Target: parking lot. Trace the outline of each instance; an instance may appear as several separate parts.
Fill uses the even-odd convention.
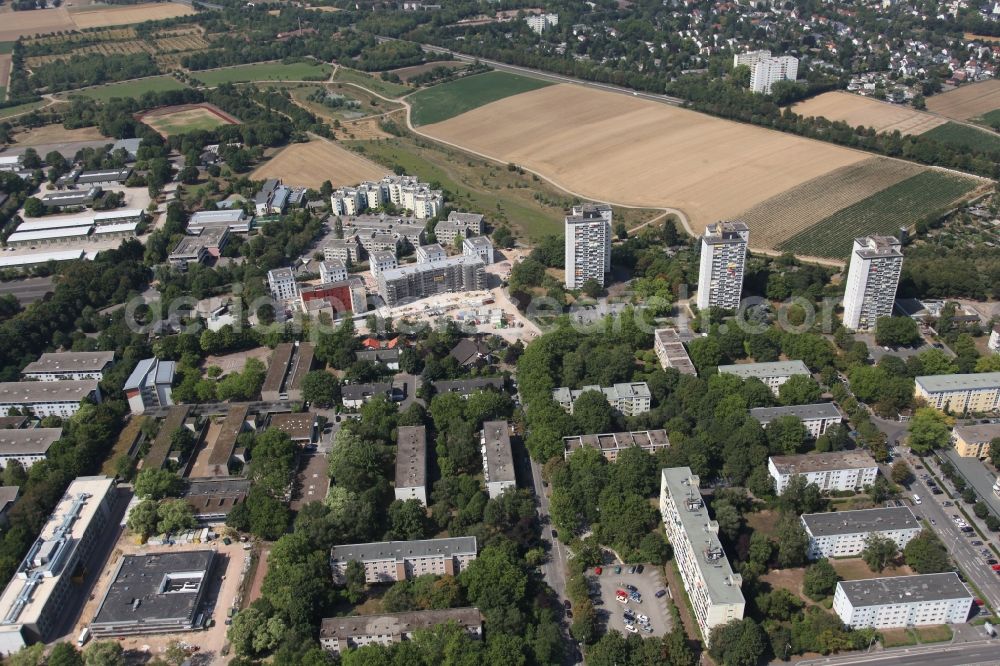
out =
[[[667,588],[658,567],[645,565],[643,573],[629,574],[630,566],[621,565],[621,573],[615,573],[616,565],[604,567],[601,575],[597,576],[592,568],[587,575],[599,620],[604,626],[604,631],[615,630],[626,636],[630,633],[625,627],[623,611],[627,608],[637,615],[642,614],[648,617],[652,632],[648,633],[641,629],[639,623],[634,624],[642,636],[662,636],[670,631],[672,622],[668,609],[669,593],[659,598],[654,595],[659,590]],[[616,591],[620,589],[627,591],[626,584],[636,587],[641,597],[641,604],[630,599],[626,605],[616,600]]]

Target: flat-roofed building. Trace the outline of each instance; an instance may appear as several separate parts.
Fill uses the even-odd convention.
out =
[[[95,212],[93,216],[93,223],[98,227],[128,223],[132,223],[136,224],[141,223],[145,220],[146,215],[144,209],[118,209],[114,210]]]
[[[685,590],[691,602],[696,620],[706,644],[713,628],[744,617],[745,600],[741,590],[742,577],[733,571],[718,537],[719,524],[710,518],[699,489],[700,479],[687,467],[661,469],[660,510],[666,534],[671,544]]]
[[[331,549],[331,566],[334,582],[340,584],[344,582],[347,565],[350,561],[357,561],[364,565],[367,583],[383,583],[409,579],[428,574],[456,576],[477,557],[477,542],[474,536],[410,541],[396,541],[336,546]]]
[[[686,350],[676,329],[670,328],[654,330],[654,350],[663,369],[673,368],[682,374],[697,375],[697,371]]]
[[[211,477],[209,478],[188,478],[185,489],[181,497],[191,506],[195,517],[201,525],[216,525],[224,523],[230,511],[245,500],[250,491],[251,480],[243,477]]]
[[[801,375],[812,377],[808,368],[800,359],[790,361],[784,361],[738,364],[718,366],[718,373],[723,374],[730,374],[735,375],[745,380],[751,378],[757,378],[770,388],[774,394],[778,395],[780,387],[792,376]]]
[[[291,268],[284,267],[270,270],[267,275],[269,288],[272,298],[277,301],[286,301],[294,299],[299,295],[294,273]]]
[[[210,549],[192,551],[123,555],[113,573],[110,584],[89,627],[96,637],[113,637],[127,635],[185,632],[202,627],[198,620],[203,618],[201,610],[210,586],[209,581],[215,561],[215,551]]]
[[[471,256],[479,256],[485,265],[489,265],[494,263],[494,246],[488,237],[484,236],[475,236],[464,239],[463,244],[463,254]]]
[[[217,259],[228,242],[230,230],[225,225],[208,225],[195,229],[189,229],[187,234],[181,239],[168,256],[168,262],[174,267],[183,269],[192,263],[202,263],[208,261],[210,257]]]
[[[491,499],[501,496],[507,489],[516,487],[516,477],[510,438],[510,425],[505,421],[489,421],[484,423],[480,441],[486,489]]]
[[[612,408],[627,416],[635,416],[649,411],[651,407],[651,396],[648,386],[645,382],[618,383],[610,387],[590,386],[585,386],[577,390],[572,390],[567,387],[561,387],[553,390],[553,398],[568,413],[573,414],[574,405],[576,401],[584,392],[593,391],[602,392]]]
[[[124,184],[132,172],[132,167],[122,167],[122,168],[98,170],[80,171],[75,180],[77,185],[100,186],[114,186]]]
[[[395,467],[395,499],[403,501],[413,499],[420,501],[426,508],[427,504],[427,453],[426,430],[425,426],[400,426],[397,430],[397,449]]]
[[[443,260],[447,258],[447,254],[442,246],[437,243],[418,246],[415,251],[415,256],[418,263],[432,263]]]
[[[833,608],[844,624],[853,629],[869,628],[888,629],[916,626],[963,623],[968,619],[974,597],[955,572],[879,578],[838,582],[834,595]]]
[[[870,236],[854,240],[845,288],[843,325],[850,330],[874,330],[878,318],[891,316],[903,261],[900,240],[890,236]]]
[[[594,434],[570,436],[563,438],[564,450],[564,458],[568,458],[576,450],[582,448],[594,448],[600,451],[606,460],[612,463],[616,462],[618,455],[624,450],[634,446],[651,454],[670,446],[666,430],[655,430]]]
[[[606,283],[606,276],[610,271],[610,264],[612,237],[612,218],[610,208],[606,209],[590,204],[572,208],[572,213],[564,218],[564,226],[565,284],[568,289],[581,289],[590,279],[603,287]]]
[[[77,248],[65,250],[48,250],[36,253],[16,254],[8,256],[0,256],[0,268],[18,268],[37,265],[52,262],[58,262],[78,260],[88,258],[83,249]]]
[[[76,604],[81,600],[71,580],[78,568],[86,565],[97,544],[103,543],[106,536],[105,529],[110,522],[116,487],[113,479],[102,476],[78,477],[70,483],[0,597],[0,653],[10,654],[29,644],[52,641],[67,619],[77,611]]]
[[[76,242],[87,242],[93,229],[92,225],[83,227],[71,227],[32,231],[16,231],[9,236],[6,242],[8,246],[17,247],[57,244]]]
[[[232,233],[248,233],[252,227],[253,217],[248,215],[241,208],[199,211],[192,214],[187,226],[188,231],[202,229],[209,227],[225,227]]]
[[[308,287],[301,287],[299,295],[299,302],[304,312],[308,314],[325,311],[334,319],[344,315],[359,314],[367,311],[367,294],[364,286],[364,282],[361,278],[352,276],[343,281],[326,283]]]
[[[361,255],[361,249],[356,236],[352,236],[341,239],[332,239],[327,242],[323,249],[324,259],[328,261],[333,260],[341,261],[345,266],[358,263]]]
[[[992,439],[1000,438],[1000,424],[975,424],[958,426],[953,429],[951,440],[958,455],[965,457],[975,457],[984,459],[990,456]]]
[[[876,535],[893,540],[900,551],[922,530],[922,526],[909,507],[897,507],[805,514],[801,516],[801,521],[810,542],[808,553],[811,559],[839,557],[853,557],[861,554],[871,536]]]
[[[27,469],[37,462],[46,459],[49,448],[62,436],[62,428],[31,428],[27,429],[6,429],[0,430],[0,468],[4,469],[13,461],[20,463],[23,468]]]
[[[439,243],[446,245],[453,245],[457,237],[479,236],[484,232],[483,215],[472,213],[465,213],[452,211],[446,220],[439,222],[434,228],[434,234]]]
[[[834,403],[818,403],[814,404],[755,408],[749,410],[751,417],[756,420],[766,429],[771,421],[782,417],[791,416],[798,418],[803,424],[811,437],[816,438],[825,433],[831,425],[843,423],[843,416]]]
[[[143,459],[143,469],[162,469],[170,457],[173,443],[173,434],[181,428],[187,427],[193,432],[198,432],[197,419],[191,415],[191,405],[177,405],[169,408],[150,447]]]
[[[1000,372],[921,376],[915,377],[915,396],[926,401],[928,405],[941,410],[949,409],[953,413],[974,412],[988,412],[996,410],[1000,404]]]
[[[345,281],[349,278],[345,263],[337,259],[329,259],[320,263],[320,273],[321,283],[328,283]]]
[[[370,252],[369,259],[369,265],[370,271],[376,278],[384,271],[394,269],[398,267],[397,257],[395,252],[388,250]]]
[[[482,290],[486,288],[485,267],[481,259],[477,256],[460,255],[431,263],[405,265],[378,273],[379,293],[390,307],[435,295],[445,293]]]
[[[287,434],[293,443],[302,446],[307,446],[313,443],[316,438],[317,422],[315,416],[309,412],[282,412],[271,415],[268,425],[268,429],[273,429]]]
[[[41,382],[33,381],[0,383],[0,416],[7,416],[12,409],[29,409],[36,417],[57,416],[67,419],[79,410],[81,401],[88,400],[98,403],[102,402],[97,380],[61,380],[63,381]]]
[[[132,414],[140,414],[144,411],[173,405],[171,392],[176,366],[174,361],[161,361],[154,357],[139,362],[125,383],[124,389]]]
[[[44,353],[35,361],[29,364],[22,370],[21,375],[24,379],[39,381],[49,381],[95,379],[101,380],[114,361],[114,351],[106,352],[52,352]]]
[[[108,224],[96,227],[90,237],[95,242],[124,238],[128,238],[136,236],[138,228],[138,223],[129,222],[118,224]]]
[[[797,475],[805,475],[807,483],[814,483],[824,492],[846,491],[860,491],[865,487],[874,483],[878,475],[878,465],[868,452],[860,450],[852,450],[798,455],[770,456],[768,464],[769,473],[774,480],[777,494],[782,494],[793,477]]]
[[[19,224],[16,230],[20,232],[59,229],[67,229],[81,227],[92,227],[94,224],[94,215],[64,215],[62,216],[48,216],[40,218],[28,219]]]
[[[251,429],[251,420],[248,403],[237,403],[231,405],[216,437],[208,456],[208,475],[215,477],[229,477],[229,464],[236,459],[237,441],[240,434]]]
[[[706,310],[713,307],[735,310],[740,306],[749,234],[749,228],[745,223],[738,221],[726,221],[707,225],[701,240],[701,248],[697,297],[697,305],[700,310]]]
[[[388,645],[412,639],[415,631],[435,629],[450,624],[456,624],[473,637],[480,638],[482,634],[482,616],[478,608],[457,608],[440,610],[423,610],[383,614],[324,618],[320,628],[320,645],[328,651],[339,654],[346,650],[358,648],[373,644]]]
[[[44,195],[40,201],[46,208],[57,209],[84,207],[92,204],[95,199],[102,194],[102,189],[97,185],[85,190],[55,192]]]
[[[314,357],[315,349],[311,343],[303,342],[283,343],[277,345],[272,356],[261,392],[262,399],[266,401],[290,401],[297,402],[302,400],[301,384],[305,376],[311,369]]]

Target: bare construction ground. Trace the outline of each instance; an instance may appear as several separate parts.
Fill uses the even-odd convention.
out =
[[[505,163],[517,163],[546,176],[559,186],[586,198],[647,208],[674,207],[687,213],[693,233],[700,233],[708,223],[728,218],[812,179],[868,159],[865,153],[725,120],[634,97],[574,85],[560,84],[502,99],[443,122],[421,127],[423,133]]]
[[[87,127],[67,130],[60,124],[53,124],[31,129],[15,135],[15,142],[21,146],[32,146],[104,140],[107,144],[113,144],[115,139],[102,136],[97,127]],[[42,154],[43,160],[46,155]]]
[[[290,185],[298,185],[319,189],[323,181],[330,180],[334,187],[356,184],[364,180],[376,180],[386,175],[387,170],[357,154],[343,148],[331,141],[319,138],[315,138],[310,142],[293,144],[283,149],[251,174],[252,179],[280,178]]]
[[[903,135],[917,135],[945,123],[944,119],[905,106],[897,105],[845,92],[836,91],[825,93],[795,105],[791,108],[795,113],[805,117],[824,117],[833,121],[842,121],[854,127],[861,126],[870,127],[879,132],[890,132],[898,130]]]
[[[950,91],[927,98],[926,103],[928,110],[956,120],[967,120],[978,117],[988,112],[1000,109],[1000,80],[992,79],[991,80],[965,85]]]
[[[70,10],[70,17],[78,29],[93,28],[140,23],[146,21],[172,18],[194,14],[195,12],[190,6],[171,2],[128,5],[93,5]]]
[[[845,207],[855,204],[872,195],[921,172],[924,168],[911,163],[879,157],[874,157],[858,163],[840,168],[811,180],[764,201],[735,217],[747,223],[751,231],[751,241],[754,248],[774,249],[781,243]]]

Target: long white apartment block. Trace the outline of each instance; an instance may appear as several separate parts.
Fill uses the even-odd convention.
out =
[[[79,411],[81,401],[90,400],[97,403],[101,402],[101,394],[97,380],[61,380],[44,382],[34,381],[0,383],[0,416],[8,416],[13,409],[29,409],[37,417],[55,416],[67,418]]]
[[[749,235],[749,229],[745,223],[736,221],[708,225],[701,239],[701,247],[697,301],[698,308],[703,310],[712,307],[731,309],[737,309],[740,303]]]
[[[851,256],[844,300],[843,324],[846,328],[854,330],[874,330],[878,318],[891,316],[903,261],[900,240],[890,236],[869,236],[855,239]]]
[[[712,628],[743,618],[746,603],[741,590],[742,577],[733,571],[718,537],[719,524],[711,519],[699,491],[700,479],[687,467],[661,469],[660,511],[667,536],[672,547],[685,590],[691,602],[697,623],[707,644]]]
[[[47,457],[47,451],[62,436],[62,428],[26,428],[10,429],[0,429],[0,468],[4,469],[14,461],[18,462],[24,469],[28,469],[34,464],[43,460]]]
[[[844,624],[853,629],[867,628],[886,629],[931,625],[964,623],[968,619],[974,597],[955,572],[904,576],[838,582],[833,601],[833,608]]]
[[[590,391],[602,392],[612,408],[627,416],[633,416],[650,411],[651,405],[651,396],[648,386],[645,382],[633,382],[616,384],[610,387],[602,387],[594,385],[585,386],[577,390],[572,390],[567,387],[561,387],[553,390],[553,400],[559,404],[568,413],[572,414],[576,400],[585,392]]]
[[[105,352],[52,352],[44,353],[35,361],[29,364],[22,370],[21,375],[24,379],[47,382],[65,380],[103,379],[104,373],[110,368],[114,361],[114,351]]]
[[[568,289],[579,289],[589,280],[593,280],[604,287],[606,275],[610,270],[612,231],[611,223],[612,213],[610,206],[588,204],[572,208],[571,215],[565,217],[565,282]]]
[[[974,412],[990,412],[1000,408],[1000,372],[921,376],[915,378],[915,396],[925,401],[928,405],[941,410],[948,409],[953,413]]]
[[[782,81],[796,81],[798,69],[798,59],[792,56],[778,56],[759,60],[752,66],[750,87],[753,92],[767,94],[771,92],[773,84]]]
[[[334,582],[340,584],[344,582],[347,566],[350,561],[358,561],[364,566],[367,583],[383,583],[404,580],[427,574],[458,576],[477,555],[477,539],[473,536],[410,541],[395,541],[334,546],[331,551],[331,569]]]
[[[697,371],[686,350],[676,329],[670,328],[654,330],[654,350],[663,369],[673,368],[682,374],[697,375]]]
[[[484,423],[480,441],[486,489],[491,499],[501,496],[507,489],[516,487],[516,478],[510,436],[510,425],[505,421],[489,421]]]
[[[748,67],[752,70],[754,66],[758,62],[771,58],[771,51],[766,49],[734,54],[734,61],[733,66],[735,67],[743,65]]]
[[[588,434],[563,437],[564,451],[564,458],[568,459],[573,452],[582,448],[593,448],[599,450],[607,461],[611,463],[616,462],[620,453],[632,447],[636,447],[650,454],[654,454],[659,450],[668,448],[670,444],[666,431],[661,429],[655,430],[610,433]]]
[[[405,501],[411,499],[418,499],[426,508],[427,504],[427,453],[426,430],[425,426],[400,426],[397,430],[397,448],[395,470],[395,485],[394,489],[395,499]]]
[[[718,373],[735,375],[743,379],[756,378],[763,382],[777,396],[780,388],[790,377],[797,375],[811,376],[809,369],[800,359],[791,361],[782,361],[738,364],[718,366]]]
[[[843,491],[859,491],[876,481],[879,469],[877,464],[870,454],[861,450],[831,452],[769,457],[768,470],[774,481],[777,494],[783,493],[794,476],[804,475],[808,484],[816,484],[824,492]]]
[[[840,424],[843,420],[843,416],[834,403],[817,403],[815,404],[754,408],[749,411],[751,417],[758,421],[765,429],[775,419],[786,416],[794,416],[802,422],[811,437],[817,438],[826,432],[831,425]]]
[[[875,535],[894,540],[900,551],[922,530],[922,526],[909,507],[895,507],[808,514],[801,515],[801,522],[810,542],[808,552],[810,559],[841,557],[853,557],[861,554],[871,536]]]
[[[413,638],[415,631],[432,630],[448,623],[455,623],[473,637],[479,639],[482,634],[482,615],[476,607],[437,610],[422,610],[376,615],[363,615],[326,618],[322,620],[319,636],[320,645],[326,650],[339,654],[348,649],[354,649],[373,644],[390,645]]]

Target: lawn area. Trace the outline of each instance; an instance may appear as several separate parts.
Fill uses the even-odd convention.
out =
[[[982,181],[935,170],[927,170],[889,187],[852,205],[846,207],[805,229],[779,245],[778,249],[803,255],[842,259],[850,255],[853,239],[871,234],[895,234],[901,226],[909,226],[922,219],[937,219],[955,205],[957,201],[978,187]]]
[[[949,641],[953,638],[953,632],[948,625],[930,625],[932,626],[915,627],[913,631],[915,632],[918,638],[921,643],[931,643]]]
[[[916,638],[906,629],[890,629],[880,631],[882,638],[882,644],[884,648],[907,646],[916,644]]]
[[[953,122],[948,122],[920,135],[957,148],[968,150],[974,148],[982,150],[1000,151],[1000,136],[992,132]],[[987,115],[998,113],[994,111]]]
[[[25,104],[0,109],[0,119],[27,112],[38,108],[44,105],[45,101],[36,101],[34,102],[29,102]]]
[[[994,127],[1000,127],[1000,109],[994,110],[984,114],[979,118],[974,120],[987,126]]]
[[[385,96],[394,98],[400,97],[413,91],[414,89],[410,87],[386,81],[379,78],[360,71],[340,66],[337,71],[333,80],[356,84]]]
[[[366,157],[390,169],[398,165],[406,172],[445,190],[446,199],[457,210],[471,210],[486,213],[491,225],[506,222],[520,238],[535,239],[551,234],[561,234],[565,209],[572,205],[573,200],[528,174],[521,174],[422,139],[405,137],[378,141],[348,142],[348,145],[362,147]]]
[[[192,76],[208,86],[215,86],[225,83],[232,83],[239,82],[297,80],[322,81],[329,77],[332,68],[328,65],[311,61],[291,63],[283,63],[279,62],[251,64],[212,70],[191,72]]]
[[[10,41],[6,41],[4,42],[0,42],[0,54],[8,54],[12,53],[13,47],[16,42]]]
[[[889,566],[881,573],[873,572],[861,558],[839,558],[829,559],[832,565],[843,580],[853,580],[868,579],[878,577],[911,575],[915,572],[905,565],[897,567]]]
[[[116,97],[123,98],[138,97],[147,92],[159,92],[182,89],[188,87],[171,76],[164,75],[129,81],[81,90],[72,93],[100,101],[107,101]]]
[[[409,98],[413,105],[411,119],[414,125],[425,125],[443,121],[461,114],[465,112],[504,98],[552,85],[545,81],[498,71],[493,71],[466,77],[421,90]]]
[[[127,426],[121,431],[115,445],[102,466],[102,474],[110,476],[115,476],[116,472],[115,465],[118,457],[127,454],[130,448],[138,436],[144,423],[149,417],[140,415],[131,419]]]

